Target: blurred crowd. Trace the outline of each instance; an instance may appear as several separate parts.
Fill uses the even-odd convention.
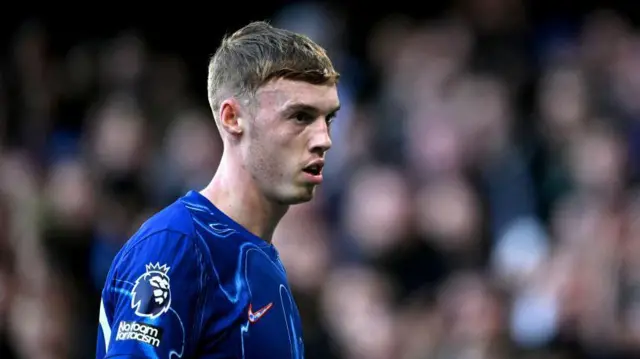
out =
[[[623,17],[610,11],[592,12],[575,28],[560,22],[531,27],[518,1],[472,1],[469,7],[426,22],[395,14],[380,20],[367,36],[367,57],[354,57],[345,41],[352,27],[337,10],[313,4],[290,5],[273,16],[273,24],[305,33],[326,47],[343,76],[340,85],[342,108],[333,128],[333,148],[328,155],[325,181],[314,202],[290,208],[273,240],[284,261],[303,317],[306,353],[308,359],[626,359],[640,356],[640,155],[640,36]],[[100,291],[115,253],[145,219],[189,190],[205,187],[215,171],[222,146],[206,103],[205,78],[193,79],[179,54],[155,53],[136,32],[125,32],[113,38],[76,44],[59,56],[51,53],[47,28],[30,21],[16,33],[0,73],[0,359],[35,359],[92,358],[95,348]]]

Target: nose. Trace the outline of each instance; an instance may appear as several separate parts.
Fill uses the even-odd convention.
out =
[[[332,144],[330,133],[330,129],[326,121],[322,120],[317,120],[313,127],[313,133],[310,140],[310,151],[317,154],[322,155],[330,149]]]

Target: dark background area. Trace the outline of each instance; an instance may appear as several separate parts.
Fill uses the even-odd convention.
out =
[[[268,19],[277,10],[296,1],[288,0],[272,0],[239,5],[229,2],[217,3],[213,2],[203,3],[155,5],[133,4],[126,2],[102,2],[94,4],[83,3],[78,6],[38,4],[27,1],[13,4],[0,13],[0,42],[9,44],[15,33],[26,22],[37,21],[45,27],[50,35],[52,52],[64,53],[76,43],[98,38],[111,37],[123,32],[133,30],[142,35],[152,50],[160,52],[177,52],[188,62],[192,75],[201,75],[206,67],[208,59],[217,46],[222,35],[240,27],[248,21]],[[457,6],[455,1],[399,1],[375,3],[366,1],[334,1],[323,2],[339,7],[346,17],[350,29],[347,41],[351,52],[360,57],[365,55],[366,39],[372,27],[389,13],[401,13],[420,19],[433,19],[446,14]],[[524,1],[528,25],[533,33],[551,27],[574,34],[586,16],[598,9],[612,9],[635,25],[640,19],[640,8],[631,1],[614,0],[560,1],[543,0],[539,1]],[[3,53],[9,47],[1,46]],[[465,1],[456,1],[461,5]]]

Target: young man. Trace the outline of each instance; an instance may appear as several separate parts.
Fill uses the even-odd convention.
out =
[[[287,282],[286,272],[271,241],[275,228],[289,206],[311,200],[315,189],[322,181],[323,158],[331,145],[329,126],[339,107],[336,84],[339,76],[324,50],[305,36],[273,27],[263,22],[254,22],[225,38],[210,62],[208,84],[209,101],[224,144],[224,150],[219,167],[210,184],[200,192],[190,192],[148,220],[128,242],[114,260],[103,291],[99,320],[100,326],[97,349],[97,358],[278,358],[303,359],[304,351],[299,314]]]

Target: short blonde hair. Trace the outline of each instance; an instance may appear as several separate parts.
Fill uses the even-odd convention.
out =
[[[303,81],[314,84],[336,84],[340,75],[335,69],[324,48],[320,46],[306,36],[287,30],[276,28],[266,22],[258,21],[249,24],[223,39],[221,44],[210,60],[208,75],[208,96],[210,105],[215,117],[221,103],[226,96],[247,97],[253,96],[260,87],[274,79],[280,78]]]

